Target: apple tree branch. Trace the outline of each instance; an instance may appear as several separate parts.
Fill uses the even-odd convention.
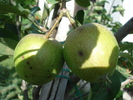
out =
[[[128,21],[119,29],[118,30],[115,34],[114,34],[116,38],[118,43],[120,43],[124,37],[126,37],[129,33],[133,32],[133,17]]]

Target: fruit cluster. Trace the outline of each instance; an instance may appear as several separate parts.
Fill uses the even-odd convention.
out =
[[[113,73],[115,69],[117,63],[118,57],[118,53],[119,51],[117,42],[115,38],[111,32],[104,26],[96,23],[93,23],[89,24],[83,25],[70,32],[63,46],[57,41],[55,40],[49,40],[45,35],[37,34],[29,34],[22,38],[16,47],[14,53],[14,61],[16,70],[21,78],[28,82],[32,84],[39,85],[45,84],[46,83],[54,79],[59,73],[60,72],[65,61],[72,72],[80,78],[87,81],[92,82],[97,82],[102,81],[107,77],[111,76]]]

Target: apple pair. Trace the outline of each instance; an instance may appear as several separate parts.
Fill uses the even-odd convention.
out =
[[[58,41],[54,40],[50,40],[43,35],[41,34],[29,34],[22,38],[16,47],[14,51],[14,61],[16,70],[21,78],[28,82],[32,84],[41,85],[46,83],[52,80],[58,75],[61,70],[65,59],[65,61],[72,72],[80,78],[87,81],[92,82],[99,82],[105,80],[107,76],[108,77],[112,75],[115,69],[117,63],[118,57],[118,53],[119,51],[117,42],[115,38],[111,32],[104,26],[100,24],[94,23],[90,23],[92,24],[86,24],[79,27],[74,30],[68,34],[68,36],[64,44],[64,48]]]

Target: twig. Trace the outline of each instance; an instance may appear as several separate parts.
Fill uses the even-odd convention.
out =
[[[114,34],[116,38],[118,43],[120,43],[123,38],[129,34],[129,33],[133,31],[133,17],[124,25]]]
[[[74,29],[75,28],[76,30],[77,26],[75,25],[75,21],[72,19],[68,10],[67,9],[65,13],[68,18],[70,22]]]
[[[36,23],[34,21],[27,17],[27,19],[31,22],[41,31],[43,31],[43,28],[42,28]],[[36,30],[38,31],[37,28]]]
[[[60,12],[59,16],[54,24],[50,30],[46,35],[46,38],[48,38],[52,32],[56,27],[64,14],[64,12]]]

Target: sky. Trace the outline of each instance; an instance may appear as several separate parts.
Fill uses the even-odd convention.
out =
[[[121,16],[119,12],[116,12],[111,15],[113,17],[114,21],[118,21],[123,24],[121,25],[123,25],[129,20],[133,17],[132,8],[133,10],[133,0],[124,0],[123,4],[121,1],[122,0],[108,0],[109,3],[106,3],[105,7],[109,13],[109,11],[112,5],[112,2],[114,2],[114,5],[112,6],[121,5],[122,5],[125,10],[124,12],[124,16]],[[133,34],[131,34],[127,36],[121,41],[124,41],[133,42]]]
[[[120,22],[124,25],[127,21],[133,17],[133,10],[132,12],[133,8],[133,0],[124,0],[123,5],[123,6],[125,10],[123,18],[121,15],[120,20]],[[127,36],[122,40],[125,41],[133,42],[133,34],[131,34]]]

